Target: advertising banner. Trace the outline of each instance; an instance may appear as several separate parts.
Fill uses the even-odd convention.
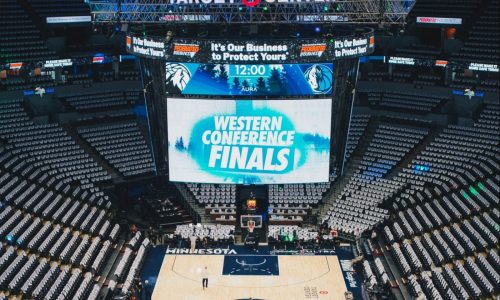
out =
[[[46,20],[47,24],[57,24],[78,23],[86,23],[91,22],[91,17],[92,16],[89,15],[85,16],[67,16],[47,17]]]
[[[142,55],[147,57],[162,58],[165,56],[165,42],[158,39],[144,38],[132,36],[126,36],[126,44],[127,50],[132,53]]]
[[[497,64],[476,63],[475,63],[473,62],[469,64],[468,69],[471,70],[481,71],[494,72],[499,72],[499,68]]]
[[[45,68],[52,68],[61,67],[72,66],[73,64],[72,60],[70,59],[59,59],[55,60],[46,60],[43,66]]]
[[[330,135],[331,127],[331,99],[283,100],[218,100],[171,98],[167,100],[169,172],[170,181],[230,184],[268,184],[325,182],[329,180]]]
[[[462,19],[460,18],[456,18],[436,17],[417,17],[417,23],[426,24],[430,24],[449,25],[461,25],[462,23]]]
[[[374,48],[374,35],[364,35],[364,36],[348,38],[339,37],[330,42],[320,39],[291,40],[247,41],[199,41],[178,39],[173,42],[167,52],[167,59],[170,61],[180,61],[222,63],[236,64],[253,63],[266,63],[301,62],[308,63],[330,61],[343,58],[364,56],[373,52]]]
[[[365,37],[356,37],[352,38],[336,39],[333,44],[334,46],[334,55],[337,59],[350,57],[363,56],[373,52],[374,47],[375,43],[374,40],[374,36],[367,36]]]

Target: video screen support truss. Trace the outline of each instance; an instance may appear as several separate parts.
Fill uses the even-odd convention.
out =
[[[304,23],[321,23],[364,24],[403,24],[407,15],[417,0],[339,0],[328,2],[277,2],[271,3],[261,0],[258,6],[252,8],[246,6],[239,0],[233,0],[234,3],[214,4],[172,4],[167,0],[90,0],[89,2],[94,23],[120,22],[125,23],[191,23],[196,22],[229,24],[234,23],[279,23],[283,24]],[[192,0],[198,2],[202,1]]]

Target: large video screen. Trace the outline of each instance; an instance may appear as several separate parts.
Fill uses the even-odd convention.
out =
[[[332,99],[284,100],[211,100],[176,98],[169,98],[167,102],[169,171],[171,181],[229,184],[269,184],[323,182],[329,181],[329,167]]]
[[[309,64],[274,64],[270,65],[260,64],[211,64],[189,63],[178,63],[166,62],[166,90],[169,94],[180,95],[201,95],[224,96],[236,95],[269,96],[276,95],[291,96],[331,95],[333,84],[333,63]]]

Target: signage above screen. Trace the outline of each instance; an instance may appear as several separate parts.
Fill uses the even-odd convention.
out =
[[[369,36],[367,37],[356,37],[352,38],[338,39],[334,41],[334,54],[335,58],[354,57],[359,56],[363,56],[367,54],[373,52],[371,51],[374,47],[374,36]]]
[[[166,62],[165,67],[165,82],[167,94],[183,95],[240,96],[244,95],[259,96],[270,96],[274,95],[287,96],[298,96],[331,95],[333,86],[333,63],[315,64],[274,64],[270,65],[258,64],[207,64]]]
[[[315,40],[289,41],[277,40],[279,41],[241,41],[237,42],[217,41],[205,41],[179,40],[172,42],[171,51],[167,51],[168,60],[173,61],[193,61],[219,63],[254,63],[258,62],[262,63],[305,62],[318,62],[353,57],[363,56],[373,52],[374,48],[374,37],[369,35],[362,37],[332,39],[328,42],[319,39]]]
[[[223,42],[210,42],[211,60],[214,62],[222,61],[235,62],[251,62],[260,61],[264,62],[271,61],[285,61],[288,59],[289,49],[287,44],[281,43],[273,44],[253,42],[248,42],[244,44],[229,43]]]
[[[221,100],[169,98],[167,102],[169,173],[171,181],[216,183],[251,184],[304,183],[311,182],[325,182],[329,180],[330,137],[331,119],[331,99],[283,100]]]
[[[311,40],[300,42],[278,40],[274,41],[209,41],[177,40],[172,43],[171,50],[166,52],[172,54],[167,56],[169,61],[185,61],[200,62],[223,63],[264,63],[303,62],[314,62],[324,60],[331,55],[325,41]],[[304,49],[308,49],[312,46],[321,48],[321,51],[314,51],[314,55],[304,56]]]
[[[368,55],[374,51],[374,37],[372,32],[354,37],[342,37],[326,39],[299,39],[277,40],[245,41],[208,40],[175,38],[167,42],[159,37],[126,36],[126,44],[128,52],[140,56],[154,58],[162,58],[171,62],[190,62],[243,64],[266,63],[313,63],[353,57],[359,57]]]
[[[407,57],[396,57],[390,56],[387,61],[388,63],[392,64],[411,65],[415,65],[415,58]]]
[[[165,44],[163,41],[154,39],[146,38],[126,36],[126,46],[129,51],[133,53],[151,57],[156,57],[160,58],[165,56]]]

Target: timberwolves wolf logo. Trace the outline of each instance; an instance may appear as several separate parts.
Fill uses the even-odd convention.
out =
[[[257,255],[237,256],[239,255],[226,255],[224,258],[223,275],[233,276],[242,275],[246,276],[250,275],[269,276],[279,276],[279,271],[278,260],[277,256]]]
[[[238,267],[233,267],[231,271],[228,275],[273,275],[272,271],[271,271],[269,266],[266,265],[267,261],[264,257],[262,261],[255,261],[252,263],[250,263],[242,259],[240,262],[240,260],[236,258],[235,263],[240,266]]]
[[[184,64],[174,63],[166,63],[166,68],[165,66],[166,74],[165,80],[166,84],[166,90],[170,93],[177,94],[181,94],[184,89],[191,78],[191,74],[188,68]]]
[[[333,76],[332,72],[328,67],[324,65],[315,64],[307,69],[304,74],[305,77],[312,89],[315,94],[326,94],[332,91],[332,82]]]

